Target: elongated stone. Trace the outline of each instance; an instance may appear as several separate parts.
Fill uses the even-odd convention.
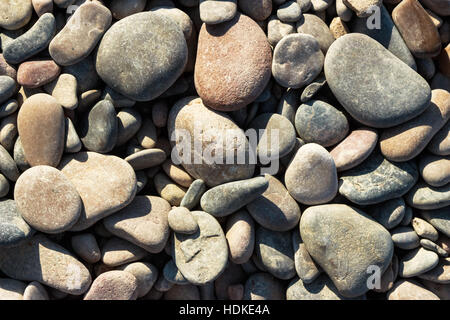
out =
[[[427,250],[423,248],[419,248],[409,252],[400,260],[399,265],[399,276],[404,278],[408,278],[416,276],[424,273],[428,271],[433,269],[438,264],[439,260],[438,255],[434,252]]]
[[[450,205],[450,185],[448,184],[441,187],[433,187],[428,185],[423,182],[420,182],[411,189],[406,197],[406,200],[409,205],[415,208],[425,210],[430,210],[442,208]]]
[[[61,69],[53,60],[38,60],[36,61],[28,61],[21,64],[18,69],[17,80],[19,84],[29,88],[36,88],[44,85],[52,81],[59,76]]]
[[[450,237],[450,207],[446,205],[446,207],[438,209],[432,210],[424,210],[420,211],[421,216],[437,229],[439,231],[448,237]]]

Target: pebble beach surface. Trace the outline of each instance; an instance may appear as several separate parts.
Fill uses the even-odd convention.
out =
[[[450,0],[13,0],[0,0],[0,300],[445,300],[450,300]]]

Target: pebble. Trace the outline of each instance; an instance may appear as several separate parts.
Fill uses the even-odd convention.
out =
[[[266,229],[260,226],[257,226],[255,236],[255,252],[257,258],[264,268],[266,270],[276,278],[286,280],[291,279],[296,273],[294,262],[294,254],[290,232],[279,232]]]
[[[424,154],[419,157],[419,170],[422,177],[426,183],[434,187],[440,187],[445,185],[450,182],[450,157],[446,156],[438,156],[430,154]]]
[[[53,12],[53,0],[32,0],[32,3],[34,10],[39,17],[44,14],[48,12]]]
[[[343,3],[349,8],[355,12],[358,17],[365,17],[369,16],[374,13],[373,12],[373,7],[379,7],[383,4],[381,0],[343,0]]]
[[[3,12],[0,16],[0,27],[9,30],[16,30],[21,28],[27,24],[30,20],[32,16],[32,12],[33,8],[30,0],[21,0],[17,1],[5,1],[0,4],[0,12]]]
[[[23,242],[19,245],[11,248],[3,248],[0,252],[0,270],[9,277],[19,280],[33,281],[37,281],[45,285],[69,294],[78,295],[82,294],[88,290],[92,280],[88,270],[83,264],[73,257],[71,253],[61,246],[51,241],[43,235],[39,234],[30,239]]]
[[[236,16],[237,12],[237,5],[236,0],[200,0],[199,13],[200,11],[200,19],[206,24],[211,25],[223,23],[232,19]]]
[[[285,290],[281,282],[268,273],[260,273],[255,273],[250,276],[245,283],[244,290],[244,295],[243,300],[284,300],[286,296]]]
[[[17,137],[18,132],[17,125],[17,120],[18,114],[14,113],[0,120],[0,143],[6,150],[10,151],[12,150],[14,146],[15,140]]]
[[[55,167],[59,164],[64,148],[64,139],[65,125],[63,109],[56,99],[46,94],[39,93],[30,97],[24,102],[20,108],[17,119],[17,126],[25,156],[31,166],[42,165],[47,165]]]
[[[169,106],[164,102],[158,102],[153,105],[152,110],[152,123],[153,123],[155,127],[161,128],[166,127],[169,110]]]
[[[8,181],[4,175],[0,174],[0,197],[5,197],[9,192],[10,186]]]
[[[171,138],[173,147],[172,154],[178,155],[183,154],[183,157],[179,160],[184,169],[194,178],[203,180],[207,186],[213,187],[230,181],[246,179],[253,176],[255,165],[247,163],[241,165],[234,160],[234,164],[226,164],[226,154],[232,151],[249,158],[248,141],[243,131],[233,122],[229,116],[224,113],[213,111],[204,105],[201,99],[194,97],[188,97],[177,101],[170,111],[168,122],[168,133]],[[223,150],[222,145],[215,146],[212,150],[205,145],[200,146],[201,150],[201,154],[196,153],[194,143],[191,138],[199,134],[194,131],[203,131],[202,138],[207,141],[225,141],[226,130],[233,129],[233,137],[236,137],[235,144],[223,143]],[[215,155],[216,163],[213,167],[205,163],[216,149],[224,152]],[[191,140],[189,143],[181,141],[186,134],[190,134]],[[196,114],[195,120],[190,116]]]
[[[444,260],[442,257],[436,267],[429,271],[418,276],[420,279],[424,279],[435,283],[444,284],[449,284],[450,282],[450,258],[445,258]]]
[[[9,63],[14,64],[18,64],[46,49],[56,31],[55,17],[50,13],[44,13],[31,28],[22,35],[9,42],[6,44],[2,45],[4,58]]]
[[[251,202],[267,190],[269,183],[264,177],[256,177],[251,179],[229,182],[212,188],[204,193],[201,199],[200,204],[204,211],[217,217],[223,217],[235,212]]]
[[[200,179],[195,179],[191,184],[187,190],[180,204],[180,206],[185,207],[190,210],[196,207],[200,202],[200,200],[202,196],[206,190],[206,187],[204,181]]]
[[[279,41],[283,39],[286,36],[290,34],[295,33],[295,27],[293,23],[289,23],[279,20],[277,16],[273,15],[274,16],[271,16],[268,22],[267,29],[267,37],[269,42],[271,46],[275,47]]]
[[[408,251],[404,257],[400,259],[399,264],[399,276],[404,278],[408,278],[420,275],[435,268],[439,261],[438,255],[434,252],[427,250],[423,248],[419,248],[411,251]]]
[[[339,184],[339,193],[354,203],[362,205],[375,204],[403,196],[414,186],[418,179],[418,174],[417,169],[414,163],[410,162],[395,163],[387,160],[376,150],[361,164],[354,168],[344,172],[341,176]]]
[[[446,91],[437,89],[432,91],[432,97],[430,106],[418,117],[395,127],[384,130],[380,136],[380,149],[384,156],[389,160],[398,162],[411,160],[423,151],[432,138],[447,121],[450,117],[450,93]]]
[[[439,234],[437,230],[430,224],[426,221],[418,217],[416,217],[412,219],[412,225],[417,234],[421,237],[424,238],[434,241],[438,241]]]
[[[186,65],[188,52],[184,35],[175,22],[169,18],[153,12],[141,12],[127,17],[114,24],[104,35],[99,45],[95,63],[97,73],[108,86],[127,97],[137,101],[148,101],[157,97],[169,88],[182,73]],[[126,47],[126,52],[122,49]]]
[[[23,294],[23,300],[50,300],[48,294],[46,290],[40,283],[36,281],[33,281],[27,285]]]
[[[198,225],[196,221],[188,209],[184,207],[177,207],[169,211],[168,216],[168,223],[170,228],[175,232],[185,234],[192,234],[196,233],[198,229]]]
[[[106,266],[113,267],[120,266],[132,262],[140,260],[149,253],[142,248],[128,241],[123,240],[119,238],[114,237],[107,240],[103,245],[101,249],[102,255],[102,261]]]
[[[66,109],[71,110],[75,109],[78,105],[77,90],[77,80],[73,75],[69,74],[63,73],[56,79],[48,84],[44,86],[45,91],[50,94]]]
[[[82,204],[80,197],[74,185],[58,170],[49,166],[40,165],[30,168],[21,175],[17,181],[14,190],[14,198],[21,215],[28,224],[35,229],[42,232],[51,234],[58,233],[68,230],[76,223],[80,216]]]
[[[346,34],[350,33],[350,32],[345,22],[338,17],[335,17],[331,22],[329,28],[335,39],[336,39]]]
[[[0,145],[0,172],[7,178],[12,181],[16,181],[18,179],[20,174],[18,169],[14,160],[8,152],[4,147]]]
[[[427,147],[428,150],[432,153],[436,155],[450,155],[450,122],[448,121],[434,136],[429,143]]]
[[[168,221],[168,214],[171,208],[168,202],[161,198],[153,196],[136,196],[132,202],[120,211],[107,217],[103,221],[104,225],[109,232],[132,243],[143,248],[150,253],[157,253],[163,250],[169,237],[170,231]]]
[[[115,156],[109,155],[103,155],[93,152],[78,152],[80,153],[70,154],[65,156],[58,167],[61,171],[74,185],[80,196],[83,203],[83,207],[80,218],[71,230],[76,231],[85,230],[101,219],[127,206],[134,198],[136,191],[136,177],[133,168],[125,161]]]
[[[162,198],[166,200],[173,206],[180,206],[181,202],[184,197],[186,193],[186,188],[181,187],[173,182],[169,177],[163,173],[157,173],[154,178],[154,184],[156,189],[158,193]]]
[[[97,73],[95,68],[94,55],[90,55],[78,63],[68,66],[64,66],[62,72],[66,74],[71,74],[76,78],[77,86],[77,93],[80,94],[99,88],[99,77]],[[78,109],[81,108],[79,104]]]
[[[162,165],[162,167],[165,173],[173,180],[178,184],[184,187],[189,188],[193,181],[193,178],[187,173],[179,166],[177,166],[169,159],[167,159]]]
[[[412,119],[421,113],[428,107],[431,96],[431,91],[427,82],[413,70],[408,67],[376,41],[364,34],[352,33],[338,38],[330,48],[326,56],[324,66],[325,74],[329,87],[337,99],[353,118],[365,125],[378,128],[392,127]],[[371,73],[371,81],[365,81],[367,73]],[[383,83],[379,86],[373,85],[376,83]],[[372,52],[368,56],[367,52]],[[348,72],[351,68],[352,72]]]
[[[82,300],[136,300],[138,291],[138,281],[130,272],[115,270],[106,272],[98,276],[93,282],[91,287]]]
[[[409,205],[415,208],[425,210],[431,210],[436,209],[443,208],[450,205],[450,184],[445,185],[441,187],[434,187],[427,185],[421,181],[414,186],[408,193],[406,197],[406,200]]]
[[[156,267],[149,263],[143,262],[135,262],[120,267],[120,269],[126,272],[130,273],[136,278],[137,282],[137,298],[145,296],[152,288],[157,279],[158,275],[158,271]]]
[[[1,75],[3,76],[0,76],[0,103],[2,103],[6,101],[14,94],[15,90],[16,84],[13,78],[10,77],[5,75]]]
[[[428,290],[422,285],[415,281],[407,280],[401,280],[396,282],[394,286],[387,294],[387,299],[390,300],[440,300],[439,297],[432,292]]]
[[[299,102],[298,95],[299,94],[298,90],[288,88],[283,94],[280,101],[279,101],[277,109],[277,113],[280,114],[285,117],[293,124],[295,124],[295,113]]]
[[[406,0],[397,5],[392,12],[392,18],[408,47],[413,55],[418,58],[429,58],[437,56],[440,52],[441,46],[440,36],[436,27],[426,11],[417,0]]]
[[[178,269],[173,260],[171,258],[165,265],[163,269],[163,274],[165,279],[169,282],[176,285],[176,284],[183,285],[189,284],[189,283],[184,277]]]
[[[292,34],[284,36],[277,44],[274,51],[272,66],[272,73],[276,81],[283,87],[296,88],[300,88],[312,82],[319,74],[322,69],[324,60],[324,56],[319,47],[319,43],[311,34]]]
[[[425,249],[436,252],[439,256],[444,257],[448,257],[448,252],[435,243],[428,239],[422,239],[421,238],[420,243]]]
[[[335,39],[333,35],[328,27],[322,19],[315,15],[306,13],[297,23],[296,28],[297,26],[297,32],[301,34],[307,34],[312,36],[318,41],[320,48],[324,55],[327,53],[328,49]]]
[[[426,220],[434,227],[443,234],[448,237],[450,237],[450,208],[448,205],[442,208],[433,210],[424,210],[420,211],[421,216]]]
[[[281,21],[286,22],[294,22],[298,21],[301,17],[302,11],[301,13],[301,9],[299,5],[296,1],[288,1],[278,7],[277,12],[277,16]]]
[[[81,234],[74,235],[71,239],[71,244],[73,249],[77,255],[81,257],[85,261],[92,264],[101,261],[101,252],[98,245],[97,241],[94,235],[90,233],[85,233]]]
[[[19,245],[34,234],[34,230],[30,227],[22,217],[20,212],[14,200],[4,199],[0,201],[0,247],[13,247]]]
[[[300,219],[301,211],[299,206],[289,193],[285,186],[275,177],[266,174],[264,177],[268,182],[268,186],[266,190],[252,202],[248,203],[246,207],[251,216],[255,219],[256,222],[265,228],[275,231],[286,231],[295,227],[298,223]]]
[[[338,290],[329,277],[325,275],[320,275],[314,282],[310,283],[306,283],[300,279],[296,278],[290,282],[286,292],[286,299],[289,300],[350,300],[341,294],[340,294]]]
[[[20,135],[15,142],[13,153],[15,163],[16,161],[17,167],[21,170],[19,171],[24,171],[31,167],[29,165],[25,158],[21,142]]]
[[[310,143],[304,145],[299,149],[290,163],[285,173],[285,185],[291,196],[300,203],[309,205],[320,204],[328,202],[334,198],[337,192],[338,185],[336,168],[333,159],[326,149],[319,145],[314,143]]]
[[[155,126],[151,120],[150,118],[144,118],[142,122],[142,124],[136,135],[137,140],[138,142],[141,146],[142,147],[146,149],[154,148],[156,146],[157,138],[157,134]]]
[[[65,118],[65,143],[64,152],[71,153],[75,153],[80,151],[82,147],[82,143],[70,118]]]
[[[225,111],[231,111],[240,109],[254,101],[263,91],[270,79],[271,73],[272,56],[270,46],[264,33],[255,21],[243,14],[238,13],[231,21],[212,26],[204,24],[199,33],[196,63],[194,72],[195,88],[205,105],[216,110]],[[252,42],[245,39],[250,33],[252,37]],[[235,54],[229,54],[232,50]]]
[[[391,231],[392,236],[392,240],[395,246],[401,249],[408,250],[410,250],[419,247],[420,243],[420,240],[417,233],[416,233],[414,229],[408,226],[401,226],[396,228]]]
[[[14,79],[16,79],[17,75],[17,72],[16,67],[13,66],[8,63],[4,58],[3,54],[0,54],[0,76],[8,76]],[[0,41],[1,39],[1,32],[0,34]]]
[[[38,60],[34,61],[28,61],[20,64],[17,73],[17,80],[18,84],[22,85],[29,88],[35,88],[40,87],[53,81],[59,76],[61,69],[53,60]]]
[[[202,211],[193,211],[192,214],[198,223],[199,229],[194,235],[187,235],[176,233],[174,235],[174,240],[172,257],[176,265],[185,278],[192,284],[197,285],[203,285],[216,279],[225,269],[228,258],[228,251],[226,238],[220,225],[214,217]]]
[[[368,210],[371,216],[387,229],[389,230],[395,227],[400,224],[404,216],[406,210],[405,205],[403,198],[399,197],[400,198],[395,198],[379,204]]]
[[[242,12],[250,17],[256,21],[263,21],[267,19],[270,15],[272,11],[273,5],[272,0],[249,0],[245,1],[238,1],[239,8]]]
[[[384,228],[363,212],[342,204],[330,204],[310,207],[304,211],[300,223],[300,232],[307,249],[311,256],[326,272],[342,295],[346,297],[357,297],[367,292],[368,266],[377,265],[383,273],[388,267],[391,261],[394,249],[390,234]]]
[[[24,282],[13,279],[4,278],[0,278],[0,300],[24,300],[24,292],[27,286]]]
[[[255,244],[255,224],[251,216],[244,209],[235,213],[227,219],[226,228],[226,237],[229,248],[229,257],[232,262],[238,264],[242,264],[249,261],[253,253]]]
[[[312,259],[308,252],[304,243],[300,235],[299,229],[292,232],[292,241],[294,252],[294,262],[295,268],[297,275],[303,282],[308,284],[311,283],[321,274],[322,270],[316,264]]]

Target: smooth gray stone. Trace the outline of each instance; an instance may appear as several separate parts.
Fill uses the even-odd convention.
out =
[[[344,114],[328,103],[318,100],[311,100],[299,106],[296,113],[295,120],[295,125],[297,132],[301,139],[307,143],[316,143],[326,147],[328,147],[336,144],[345,138],[349,130],[349,125],[347,119]]]
[[[399,276],[404,278],[408,278],[417,276],[433,269],[439,262],[439,257],[435,252],[427,250],[421,247],[420,248],[410,251],[404,256],[400,259],[399,264]]]
[[[172,259],[170,259],[164,266],[163,271],[163,275],[166,280],[174,284],[184,285],[189,283],[184,277],[178,269],[176,265]]]
[[[310,100],[319,91],[323,88],[326,83],[326,80],[324,75],[322,72],[314,81],[304,88],[301,94],[300,100],[303,104],[304,103]]]
[[[22,218],[20,213],[14,200],[5,199],[7,200],[0,200],[0,247],[8,247],[15,246],[19,244],[33,235],[34,231]]]
[[[180,204],[180,206],[188,208],[190,210],[196,207],[200,202],[200,200],[202,196],[206,190],[206,186],[203,180],[199,179],[195,179],[189,187],[184,196]]]
[[[10,99],[3,103],[0,107],[0,118],[2,118],[12,114],[18,109],[18,104],[17,100],[13,99]]]
[[[431,210],[446,207],[450,205],[450,184],[447,184],[441,187],[432,187],[421,181],[412,188],[408,193],[406,197],[406,202],[411,206],[418,209],[427,210]]]
[[[16,87],[16,83],[14,79],[8,76],[0,76],[0,104],[6,101],[15,93]],[[3,110],[3,106],[2,104],[2,108]]]
[[[298,228],[292,231],[292,240],[294,252],[294,262],[297,275],[304,283],[311,283],[321,274],[322,270],[316,264],[312,259],[307,250],[306,247],[301,238],[300,233]]]
[[[331,46],[325,58],[324,70],[328,85],[337,99],[348,112],[358,121],[371,127],[382,128],[392,127],[407,121],[419,115],[428,107],[431,100],[431,90],[426,80],[405,64],[375,40],[366,35],[358,33],[351,33],[338,38]]]
[[[400,224],[403,219],[406,209],[404,199],[400,197],[398,198],[392,199],[382,203],[376,205],[369,209],[369,214],[382,225],[388,230],[393,228]]]
[[[299,94],[298,90],[290,88],[288,88],[283,94],[278,104],[277,111],[277,113],[285,117],[294,125],[295,121],[295,116],[296,110],[298,106],[299,100],[298,96]]]
[[[118,133],[116,145],[119,146],[124,144],[132,138],[139,130],[142,124],[142,117],[138,110],[134,108],[123,108],[117,113],[118,123]]]
[[[448,252],[438,245],[432,241],[428,239],[421,239],[420,241],[420,245],[426,249],[432,251],[436,252],[439,256],[444,257],[448,257]]]
[[[268,188],[269,182],[263,177],[257,177],[249,179],[236,181],[226,183],[212,188],[203,194],[200,201],[200,205],[204,211],[217,217],[223,217],[235,212],[255,199],[263,193]]]
[[[360,296],[368,291],[367,281],[370,275],[367,271],[370,266],[378,266],[382,274],[387,269],[391,262],[394,250],[393,242],[388,231],[369,216],[363,212],[346,205],[338,204],[329,204],[327,205],[313,206],[306,209],[303,213],[300,223],[300,232],[307,250],[311,256],[325,271],[343,296],[348,297],[355,297]]]
[[[114,147],[117,141],[118,125],[117,116],[113,104],[107,100],[102,100],[97,103],[89,112],[85,114],[78,129],[80,138],[83,143],[84,147],[90,151],[93,151],[101,153],[106,153],[111,151]]]
[[[420,211],[421,216],[426,220],[439,231],[441,232],[448,237],[450,237],[450,206],[446,206],[446,207],[438,209],[432,210],[424,210]]]
[[[420,240],[417,234],[412,227],[401,226],[396,228],[391,231],[393,241],[395,246],[401,249],[408,250],[410,250],[419,247],[420,243]]]
[[[217,24],[225,22],[231,20],[236,15],[237,9],[237,0],[200,0],[199,10],[201,19],[204,23],[209,24]]]
[[[16,140],[15,144],[14,145],[13,154],[14,160],[17,166],[22,172],[31,167],[25,157],[23,149],[21,142],[20,135]]]
[[[166,159],[166,153],[161,149],[154,148],[150,149],[145,149],[134,153],[126,157],[124,160],[128,162],[132,166],[134,170],[141,170],[153,167],[162,164]]]
[[[328,50],[331,45],[335,40],[335,39],[326,23],[321,19],[317,16],[313,14],[303,14],[302,18],[298,21],[296,25],[298,33],[303,33],[311,35],[318,41],[321,49],[324,55],[326,54]]]
[[[268,273],[263,272],[259,272],[251,275],[245,283],[244,290],[244,295],[243,300],[285,300],[286,295],[284,287],[281,281],[278,280]]]
[[[350,28],[353,32],[365,34],[377,41],[397,57],[409,66],[414,70],[418,70],[414,58],[405,43],[394,23],[389,13],[382,4],[380,12],[380,28],[369,29],[368,26],[371,26],[371,22],[373,23],[374,19],[373,17],[361,18],[356,17],[353,21]]]
[[[136,101],[133,100],[126,97],[118,92],[113,90],[113,89],[108,86],[106,86],[106,87],[103,91],[101,98],[107,100],[111,101],[116,108],[131,107],[135,105]]]
[[[414,185],[417,181],[419,175],[415,163],[411,162],[404,162],[398,163],[390,162],[384,158],[378,150],[375,150],[362,164],[343,173],[339,182],[339,193],[351,201],[357,204],[363,205],[380,203],[388,200],[400,197],[407,193]]]
[[[255,247],[254,249],[258,259],[267,271],[277,278],[285,280],[293,278],[296,274],[294,259],[294,253],[292,244],[291,233],[289,232],[279,232],[266,229],[261,226],[256,226],[255,243]]]
[[[63,67],[62,73],[67,73],[72,75],[76,78],[77,82],[77,93],[80,94],[84,92],[98,88],[99,82],[99,77],[95,68],[94,57],[93,53],[78,63],[68,66]]]
[[[18,169],[14,160],[9,153],[4,147],[0,145],[0,172],[7,178],[12,181],[16,181],[19,177],[20,173]]]
[[[12,41],[3,46],[3,54],[6,61],[13,64],[18,64],[24,61],[42,51],[45,50],[55,34],[56,30],[56,26],[55,17],[50,13],[46,13],[41,16],[35,24],[26,32]]]
[[[287,300],[359,300],[363,297],[349,298],[345,297],[341,295],[336,287],[329,277],[325,273],[316,279],[311,283],[306,283],[298,278],[295,279],[290,282],[287,289],[286,296]]]
[[[300,7],[296,1],[289,1],[279,6],[277,12],[277,16],[281,21],[286,22],[295,22],[299,20],[301,16],[302,12]],[[331,1],[333,0],[329,0],[327,1]]]
[[[64,151],[70,153],[75,153],[80,151],[82,147],[82,144],[80,139],[76,131],[75,127],[70,119],[71,118],[66,117],[65,120],[66,125],[65,126],[65,146]]]
[[[152,12],[141,12],[127,17],[115,23],[105,34],[100,42],[96,57],[96,68],[97,72],[104,82],[114,90],[133,100],[140,101],[149,101],[159,96],[171,86],[183,72],[187,61],[188,52],[186,42],[183,34],[176,22],[165,16]]]

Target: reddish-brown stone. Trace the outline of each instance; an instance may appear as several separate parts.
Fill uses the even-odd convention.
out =
[[[18,69],[17,76],[17,82],[21,85],[28,88],[36,88],[51,82],[59,76],[61,69],[53,60],[41,60],[39,61],[28,61],[21,64]]]

